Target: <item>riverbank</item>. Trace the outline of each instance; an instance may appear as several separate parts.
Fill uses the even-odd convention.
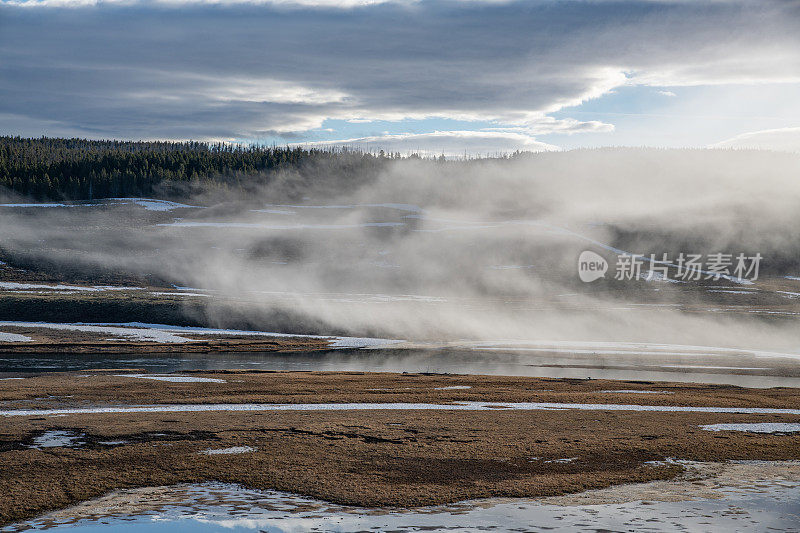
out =
[[[536,499],[496,498],[463,501],[451,504],[410,509],[341,506],[284,492],[246,489],[235,484],[205,483],[118,490],[96,499],[10,526],[2,531],[18,532],[36,529],[89,533],[98,525],[111,532],[156,533],[181,530],[201,532],[235,531],[454,531],[477,532],[500,529],[518,531],[557,529],[584,530],[589,518],[595,528],[610,531],[640,530],[643,524],[651,531],[707,530],[712,523],[715,530],[737,531],[754,527],[793,530],[797,525],[797,498],[800,493],[800,461],[763,461],[713,463],[681,462],[684,472],[672,480],[622,485],[570,495]]]
[[[672,479],[684,470],[670,458],[699,461],[800,459],[800,434],[784,432],[800,421],[800,389],[750,389],[728,386],[588,380],[410,374],[228,371],[151,374],[113,370],[100,372],[55,373],[0,381],[0,405],[3,427],[0,437],[0,491],[7,496],[0,501],[0,522],[9,523],[92,499],[117,489],[215,481],[240,484],[247,488],[281,490],[346,505],[414,507],[490,497],[541,497],[563,495],[625,483]],[[712,430],[713,424],[769,424],[770,432]],[[154,405],[146,412],[103,412],[101,408]],[[181,405],[207,408],[212,404],[227,404],[235,407],[198,411],[173,409]],[[322,407],[346,402],[371,408]],[[401,408],[399,404],[427,404]]]

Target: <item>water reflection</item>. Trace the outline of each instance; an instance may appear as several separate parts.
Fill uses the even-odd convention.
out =
[[[171,372],[191,370],[235,369],[313,371],[431,372],[440,373],[636,380],[730,384],[751,387],[800,386],[800,367],[792,361],[760,357],[734,356],[684,356],[665,354],[654,357],[627,355],[581,355],[449,349],[377,349],[373,350],[338,350],[306,353],[242,352],[209,354],[189,353],[155,354],[151,356],[139,354],[0,354],[0,373],[33,373],[53,371],[71,371],[101,368],[136,368],[156,372]]]

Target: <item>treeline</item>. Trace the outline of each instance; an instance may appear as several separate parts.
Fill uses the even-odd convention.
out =
[[[51,138],[28,138],[0,136],[0,187],[37,200],[86,200],[115,197],[163,196],[167,190],[172,197],[190,189],[189,185],[214,186],[245,192],[250,187],[267,184],[277,170],[286,169],[310,176],[372,176],[389,160],[400,155],[371,154],[352,150],[325,150],[283,147],[243,146],[223,143],[185,142],[138,142]]]

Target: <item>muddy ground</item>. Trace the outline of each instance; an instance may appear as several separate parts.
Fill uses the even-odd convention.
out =
[[[553,411],[498,411],[307,411],[89,414],[58,416],[17,416],[0,418],[0,523],[12,522],[100,496],[114,489],[212,481],[239,483],[247,487],[282,490],[343,504],[363,506],[420,506],[483,497],[538,497],[572,493],[624,483],[673,478],[683,470],[680,465],[652,463],[669,457],[711,462],[732,459],[800,459],[800,435],[759,434],[703,431],[699,425],[724,422],[799,422],[796,415],[557,410]],[[123,371],[50,374],[0,382],[0,410],[131,404],[246,402],[304,403],[325,402],[372,402],[529,401],[800,408],[800,390],[787,388],[754,390],[728,386],[482,376],[300,372],[206,372],[181,374],[221,380],[225,382],[173,383],[125,376]],[[76,437],[73,447],[36,447],[36,438],[51,430],[62,430]],[[246,453],[209,455],[201,451],[246,446],[255,449]],[[663,391],[659,394],[605,393],[613,389]]]

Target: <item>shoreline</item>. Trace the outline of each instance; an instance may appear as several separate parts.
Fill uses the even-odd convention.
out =
[[[693,462],[685,461],[680,464],[685,470],[671,479],[618,485],[562,495],[537,498],[506,498],[500,497],[465,500],[432,506],[410,507],[379,507],[363,508],[344,506],[339,511],[351,514],[373,514],[419,512],[462,512],[472,508],[489,508],[506,503],[532,503],[565,507],[624,504],[638,501],[655,502],[681,502],[724,498],[724,490],[748,488],[754,483],[773,480],[800,484],[800,461],[763,461]],[[39,516],[31,521],[77,520],[86,517],[96,520],[117,516],[126,516],[161,510],[166,506],[189,506],[191,490],[210,488],[264,496],[264,500],[283,498],[285,502],[303,501],[297,505],[298,509],[336,507],[336,503],[308,498],[298,494],[268,490],[249,489],[238,484],[209,481],[195,485],[185,484],[165,486],[153,486],[112,491],[100,497]]]
[[[6,343],[0,344],[0,354],[29,354],[34,355],[57,354],[111,354],[196,353],[247,352],[306,352],[323,351],[332,349],[330,341],[311,337],[285,338],[276,338],[268,340],[200,340],[182,343],[137,342],[133,341],[81,342],[56,342],[44,343],[30,342]]]

